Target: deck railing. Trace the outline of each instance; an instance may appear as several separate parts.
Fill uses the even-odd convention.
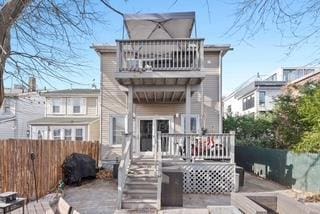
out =
[[[174,71],[181,71],[200,70],[202,66],[203,56],[203,39],[168,39],[164,40],[117,40],[118,52],[118,64],[120,72],[125,71],[125,72],[136,71]]]
[[[163,157],[171,157],[182,158],[188,160],[225,160],[234,163],[234,148],[235,136],[233,132],[229,133],[219,134],[208,134],[204,135],[194,134],[161,134],[161,149]]]
[[[132,157],[132,136],[130,135],[126,135],[126,138],[122,145],[122,154],[121,159],[118,170],[118,193],[117,204],[117,208],[120,209],[122,208],[122,197],[124,188],[128,173],[129,168],[131,163]]]

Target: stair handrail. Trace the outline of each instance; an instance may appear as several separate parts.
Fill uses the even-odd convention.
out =
[[[121,209],[122,207],[122,197],[124,188],[128,173],[129,168],[131,163],[131,159],[132,139],[132,135],[130,134],[126,134],[125,137],[125,141],[123,141],[122,148],[122,152],[121,159],[118,170],[118,192],[117,205],[117,209]]]
[[[157,209],[160,210],[161,208],[161,196],[162,178],[162,159],[161,142],[161,134],[160,130],[157,134],[156,146],[154,147],[156,148],[155,155],[155,161],[156,165],[155,165],[157,180]]]

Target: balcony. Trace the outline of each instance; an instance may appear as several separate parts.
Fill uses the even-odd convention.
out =
[[[203,52],[203,39],[166,39],[162,40],[121,40],[117,41],[118,45],[119,67],[119,72],[143,72],[166,71],[198,71],[202,68]]]
[[[125,86],[132,85],[155,85],[159,86],[176,85],[187,85],[185,84],[195,85],[199,84],[206,75],[201,71],[203,64],[203,39],[165,39],[157,40],[117,40],[118,72],[115,73],[115,77],[120,84]]]

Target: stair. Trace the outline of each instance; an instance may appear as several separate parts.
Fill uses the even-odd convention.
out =
[[[156,175],[154,159],[149,157],[138,158],[140,159],[134,159],[131,164],[128,173],[127,178],[123,192],[122,201],[122,209],[140,211],[147,210],[152,211],[156,211],[157,207],[157,185],[158,179]]]

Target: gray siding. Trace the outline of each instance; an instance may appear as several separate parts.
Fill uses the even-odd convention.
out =
[[[123,115],[127,114],[127,97],[123,87],[118,84],[114,77],[117,67],[117,60],[115,52],[102,52],[101,55],[101,142],[103,146],[102,149],[102,160],[114,160],[121,155],[121,148],[118,146],[111,146],[109,140],[109,119],[111,115],[119,114]],[[197,114],[201,117],[200,126],[207,128],[209,132],[218,132],[219,116],[219,73],[217,73],[219,66],[219,52],[205,52],[204,66],[209,73],[203,82],[203,94],[201,90],[193,93],[191,104],[191,108],[192,114]],[[134,117],[159,115],[160,116],[173,116],[175,125],[174,128],[175,132],[181,133],[181,114],[185,114],[185,103],[180,104],[135,104],[133,107]]]

